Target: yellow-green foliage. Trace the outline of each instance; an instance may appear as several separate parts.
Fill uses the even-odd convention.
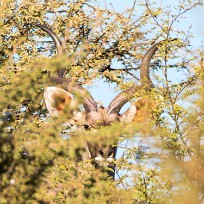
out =
[[[127,124],[113,124],[109,127],[100,128],[97,132],[85,131],[80,130],[71,137],[67,139],[68,129],[64,124],[72,113],[67,113],[58,119],[52,119],[48,116],[43,97],[43,92],[46,87],[52,85],[48,79],[55,74],[57,68],[66,68],[66,77],[70,76],[81,84],[88,84],[94,79],[102,77],[109,83],[115,82],[119,88],[126,89],[134,84],[138,84],[137,73],[141,59],[147,49],[158,39],[162,40],[173,36],[190,40],[190,36],[183,31],[175,31],[173,26],[187,11],[199,5],[202,1],[180,1],[176,8],[170,7],[156,8],[157,4],[153,1],[133,2],[134,7],[122,13],[118,13],[111,7],[102,6],[100,1],[76,0],[56,0],[48,1],[36,0],[32,1],[28,0],[17,1],[9,0],[2,0],[0,4],[0,172],[0,203],[78,203],[91,204],[120,203],[124,204],[135,203],[195,203],[202,203],[204,195],[204,184],[203,167],[204,163],[203,132],[204,126],[203,113],[204,109],[203,84],[203,62],[199,63],[192,59],[190,51],[185,48],[185,41],[179,40],[160,48],[150,66],[156,70],[160,69],[161,75],[153,77],[156,88],[149,94],[142,92],[138,95],[143,96],[148,105],[145,112],[148,119]],[[76,162],[76,156],[84,151],[84,139],[96,142],[118,141],[120,148],[120,156],[116,162],[118,174],[115,181],[110,180],[105,173],[95,169],[88,161]],[[66,54],[55,58],[55,47],[45,34],[32,24],[36,22],[49,25],[60,37],[66,46]],[[179,71],[179,74],[187,73],[184,82],[174,82],[169,80],[168,70],[172,68]],[[150,143],[151,148],[143,152],[138,145],[138,138]],[[204,53],[200,50],[201,60]],[[141,8],[141,12],[136,11]]]

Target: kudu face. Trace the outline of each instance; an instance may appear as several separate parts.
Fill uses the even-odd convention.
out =
[[[75,127],[83,127],[87,131],[93,131],[96,136],[97,134],[97,129],[101,127],[108,126],[117,121],[118,122],[122,121],[125,122],[132,121],[134,118],[136,112],[136,108],[133,104],[124,114],[120,115],[118,113],[110,112],[109,109],[102,107],[98,107],[96,106],[94,110],[88,111],[89,110],[81,111],[77,110],[77,109],[73,108],[77,104],[72,94],[65,90],[57,87],[47,87],[45,90],[44,95],[46,106],[51,116],[55,117],[59,117],[69,112],[72,112],[72,117],[65,122],[70,124],[72,128],[76,129]],[[116,155],[117,147],[117,142],[113,142],[113,139],[109,141],[94,142],[89,139],[86,144],[87,153],[82,156],[83,160],[92,160],[92,162],[97,168],[108,167],[113,169],[113,171],[108,171],[109,176],[114,177],[114,160]],[[73,109],[74,109],[70,111],[67,109]]]
[[[142,89],[148,90],[153,87],[149,74],[149,67],[150,61],[155,52],[158,50],[158,46],[161,45],[161,41],[151,47],[146,53],[143,58],[141,63],[140,70],[141,85],[132,87],[122,92],[115,97],[111,102],[107,108],[99,107],[93,98],[88,91],[81,86],[76,83],[73,83],[71,79],[67,79],[63,78],[64,70],[57,70],[58,76],[60,77],[50,77],[50,81],[60,85],[66,88],[62,89],[57,87],[47,87],[44,94],[45,102],[50,115],[57,117],[61,115],[66,107],[72,107],[74,99],[72,94],[77,94],[83,98],[82,103],[84,107],[85,111],[84,112],[78,111],[73,111],[73,117],[69,121],[70,124],[74,125],[75,122],[85,127],[86,130],[91,131],[92,128],[97,128],[103,126],[108,126],[112,123],[117,121],[121,122],[126,123],[132,122],[135,118],[136,112],[137,109],[135,105],[131,105],[127,111],[121,115],[119,113],[122,107],[128,102],[130,98],[134,96],[136,92]],[[92,143],[91,141],[87,141],[87,155],[86,159],[93,159],[93,163],[98,167],[105,166],[111,166],[111,165],[115,158],[117,149],[116,144],[112,144],[108,145],[102,142],[100,143]],[[50,35],[56,46],[58,55],[64,53],[62,42],[60,40],[53,31],[46,26],[38,24],[34,24]],[[113,164],[112,167],[113,171],[107,173],[114,178],[114,174],[115,168]]]

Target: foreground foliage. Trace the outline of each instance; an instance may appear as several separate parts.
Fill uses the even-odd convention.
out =
[[[59,1],[55,0],[51,2],[38,0],[32,1],[5,1],[1,3],[0,22],[0,92],[0,135],[0,203],[202,203],[204,195],[204,184],[203,167],[204,163],[203,146],[203,113],[204,109],[203,82],[203,53],[202,49],[196,52],[187,48],[191,38],[190,34],[183,31],[175,31],[174,27],[186,12],[201,4],[199,1],[180,1],[175,8],[161,7],[157,8],[153,1],[146,1],[142,4],[133,3],[133,7],[122,13],[117,13],[114,9],[102,6],[98,2],[82,0],[70,1]],[[69,139],[70,129],[64,124],[68,117],[68,113],[58,119],[49,119],[43,99],[43,91],[49,84],[48,80],[49,76],[54,74],[57,68],[66,68],[66,73],[81,84],[90,84],[92,80],[102,78],[108,83],[117,84],[118,89],[123,90],[138,83],[138,72],[141,57],[150,46],[156,41],[176,37],[180,39],[170,44],[160,48],[151,65],[156,87],[150,94],[142,93],[144,100],[148,101],[148,106],[143,108],[146,116],[129,124],[114,124],[110,127],[102,128],[96,133],[80,131]],[[76,163],[75,159],[78,153],[83,151],[83,144],[84,138],[90,138],[97,142],[115,138],[119,141],[120,155],[117,161],[117,175],[115,181],[108,179],[106,174],[94,168],[89,161]],[[67,56],[55,57],[55,48],[46,35],[33,25],[37,22],[50,25],[56,33],[60,34],[66,45]],[[176,70],[184,79],[175,81],[171,78],[170,70]],[[141,142],[148,144],[150,148],[145,150],[144,146]],[[160,74],[154,75],[158,69]]]

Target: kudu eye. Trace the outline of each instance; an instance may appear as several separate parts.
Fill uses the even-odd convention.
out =
[[[98,153],[102,156],[104,155],[104,152],[101,150],[100,149]]]
[[[90,130],[90,126],[86,124],[84,126],[85,131],[86,130]]]

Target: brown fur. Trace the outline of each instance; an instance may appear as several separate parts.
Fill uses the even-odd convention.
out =
[[[107,111],[108,110],[104,108],[100,108],[96,111],[98,112],[91,112],[87,114],[86,121],[87,119],[88,125],[90,125],[92,127],[96,128],[100,126],[108,126],[115,121],[119,121],[119,117],[118,114],[112,114],[108,115]]]

